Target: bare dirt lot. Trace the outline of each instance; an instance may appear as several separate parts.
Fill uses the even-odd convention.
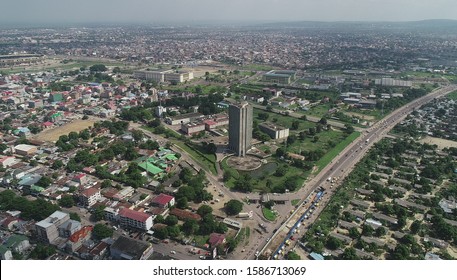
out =
[[[437,145],[439,149],[447,148],[452,147],[457,148],[457,142],[455,141],[447,140],[434,137],[427,136],[419,141],[420,143],[424,143],[432,145]]]
[[[360,119],[370,121],[375,119],[375,117],[374,116],[366,115],[358,113],[350,112],[345,112],[344,114],[351,117],[354,116],[360,118]]]
[[[46,141],[55,142],[58,140],[61,135],[67,135],[71,132],[73,131],[75,132],[79,132],[89,127],[94,125],[95,121],[93,120],[75,120],[70,123],[65,124],[65,125],[52,128],[43,130],[43,131],[38,134],[34,139],[42,141]]]

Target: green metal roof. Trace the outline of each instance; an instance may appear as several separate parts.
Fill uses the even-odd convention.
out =
[[[144,163],[140,163],[139,166],[149,173],[151,173],[155,175],[163,172],[163,170],[151,163],[147,162],[142,162]]]
[[[29,239],[26,237],[21,235],[17,235],[15,234],[10,236],[7,241],[4,245],[8,248],[12,248],[14,247],[21,242]]]

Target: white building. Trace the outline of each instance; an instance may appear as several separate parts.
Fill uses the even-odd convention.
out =
[[[82,191],[79,197],[80,204],[84,206],[85,207],[92,207],[100,198],[101,200],[101,194],[99,189],[95,188],[89,188],[83,191]]]
[[[126,208],[124,208],[119,211],[119,221],[121,225],[122,226],[131,227],[146,231],[147,231],[152,228],[153,224],[153,216],[144,212],[140,212]]]

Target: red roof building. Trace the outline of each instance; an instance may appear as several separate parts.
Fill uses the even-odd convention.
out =
[[[151,203],[155,206],[162,208],[166,208],[171,207],[175,204],[175,198],[172,196],[161,193],[156,197],[153,199]]]
[[[123,226],[136,228],[147,231],[148,230],[153,226],[153,222],[152,215],[148,214],[144,212],[140,212],[126,208],[123,208],[119,210],[120,225],[121,224]]]
[[[194,213],[184,210],[176,208],[173,208],[170,212],[171,215],[175,215],[178,219],[182,220],[191,219],[198,221],[202,220],[201,219],[201,216],[198,214]]]
[[[211,233],[209,239],[209,243],[211,246],[211,248],[217,247],[218,245],[223,244],[226,242],[225,235],[223,234],[215,233]]]
[[[74,252],[81,248],[83,242],[89,239],[92,231],[93,230],[93,226],[86,226],[72,234],[69,238],[66,244],[66,250],[70,252]]]

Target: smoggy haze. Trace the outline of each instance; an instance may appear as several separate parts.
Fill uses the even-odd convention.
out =
[[[3,0],[1,5],[2,9],[2,15],[0,23],[29,23],[90,22],[144,22],[156,23],[222,21],[236,22],[317,20],[322,21],[406,21],[430,19],[457,19],[457,1],[453,0],[169,0],[165,1],[149,0],[40,0]]]

